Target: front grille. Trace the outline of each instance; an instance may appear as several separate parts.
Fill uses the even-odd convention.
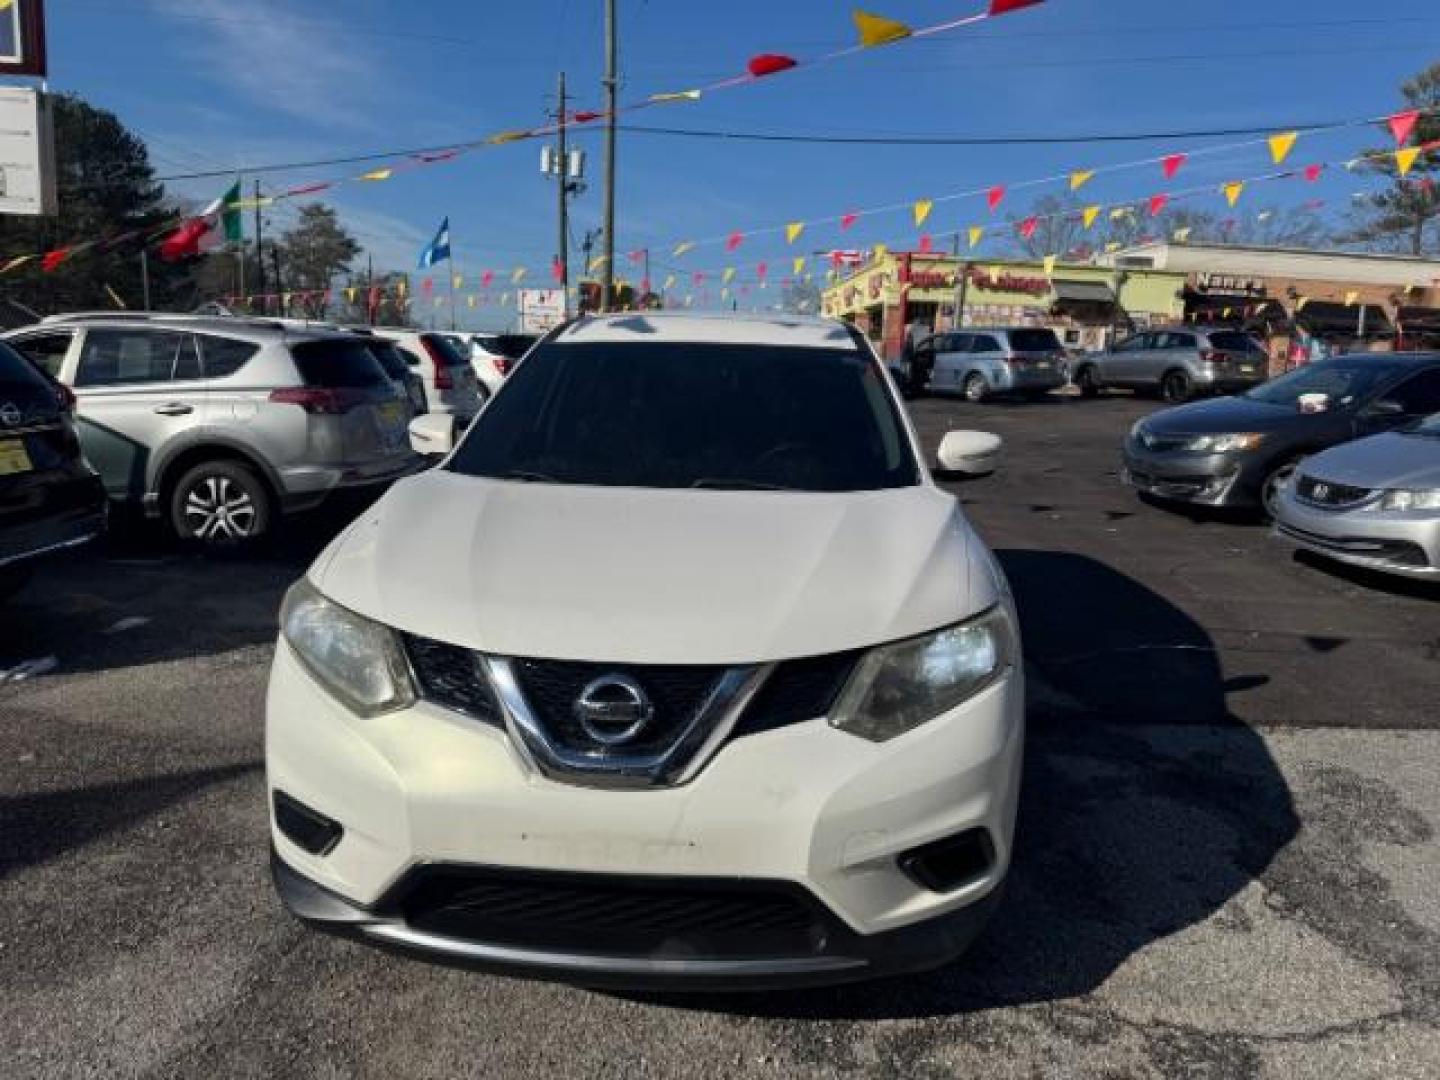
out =
[[[1192,435],[1164,436],[1146,432],[1136,437],[1137,444],[1145,450],[1160,453],[1172,452],[1182,450],[1194,439]]]
[[[503,726],[503,717],[496,698],[481,670],[479,654],[467,649],[411,634],[402,634],[403,640],[422,697],[437,704],[496,726]]]
[[[654,719],[646,728],[643,736],[614,752],[627,757],[666,750],[693,719],[727,669],[722,666],[678,665],[633,665],[518,658],[513,664],[517,680],[533,712],[554,741],[569,749],[581,750],[589,754],[604,754],[607,748],[593,740],[584,730],[574,712],[575,703],[590,682],[605,675],[625,674],[641,685],[654,705]]]
[[[400,887],[392,903],[412,928],[458,939],[493,944],[590,954],[735,958],[814,954],[825,945],[828,921],[818,903],[799,887],[782,883],[558,873],[441,866],[417,869]]]
[[[1328,507],[1344,507],[1356,505],[1370,498],[1374,493],[1372,489],[1351,486],[1302,475],[1296,479],[1296,495],[1303,501],[1317,506]]]
[[[853,670],[863,649],[781,662],[775,669],[745,711],[735,729],[736,736],[753,734],[824,716],[828,713]]]

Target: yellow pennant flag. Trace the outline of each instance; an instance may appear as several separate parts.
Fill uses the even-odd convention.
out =
[[[603,254],[591,259],[588,268],[588,272],[595,273],[599,271],[606,263],[606,258]]]
[[[1105,251],[1108,253],[1112,253],[1119,250],[1122,245],[1118,242],[1107,242],[1105,246]]]
[[[1191,227],[1183,227],[1174,231],[1173,237],[1176,242],[1183,243],[1188,241],[1192,231]]]
[[[695,243],[690,241],[685,241],[676,245],[672,253],[672,257],[680,257],[690,251],[695,247]]]
[[[1057,264],[1057,256],[1053,255],[1046,255],[1043,260],[1044,271],[1047,277],[1052,276]]]
[[[512,284],[517,284],[526,276],[526,268],[522,267],[517,267],[511,275],[511,280]]]
[[[392,168],[379,168],[362,174],[359,179],[363,181],[381,181],[388,180],[393,174]]]
[[[486,142],[493,145],[499,145],[519,141],[530,137],[530,132],[522,130],[508,130],[494,134],[487,138]]]
[[[727,284],[734,279],[736,275],[736,271],[734,267],[726,267],[722,273],[722,282]]]
[[[1093,178],[1094,174],[1094,170],[1078,170],[1071,173],[1070,178],[1070,187],[1071,191],[1077,191]]]
[[[345,288],[344,293],[348,301],[353,303],[355,300],[357,291],[356,287],[353,286]]]
[[[1235,207],[1245,187],[1245,183],[1241,181],[1224,184],[1223,191],[1228,203],[1231,208]]]
[[[1298,137],[1298,132],[1290,131],[1269,136],[1268,143],[1273,162],[1277,164],[1283,163],[1293,148]]]
[[[925,199],[921,199],[914,202],[913,209],[914,223],[917,228],[921,226],[928,218],[933,208],[933,200]]]
[[[889,44],[911,37],[912,31],[910,27],[901,22],[855,9],[851,14],[860,38],[861,46],[867,48]]]
[[[1395,156],[1398,169],[1401,176],[1406,176],[1415,164],[1421,151],[1421,147],[1415,146],[1396,151]]]
[[[1359,292],[1354,290],[1346,292],[1345,296],[1345,303],[1347,307],[1353,307],[1357,305],[1359,298]]]
[[[806,258],[802,256],[797,256],[792,261],[792,274],[799,275],[804,272],[806,264]]]
[[[463,275],[457,273],[452,276],[452,286],[455,290],[459,290],[463,287],[464,281]]]
[[[1098,205],[1093,205],[1085,208],[1082,212],[1082,220],[1084,229],[1088,230],[1093,226],[1101,211],[1102,207]]]
[[[982,239],[985,231],[983,227],[973,226],[968,229],[968,238],[969,246],[972,250],[978,246]]]
[[[788,243],[793,245],[803,232],[805,227],[804,223],[799,221],[787,224],[785,231],[786,238]]]
[[[649,100],[655,103],[665,103],[700,100],[702,92],[697,89],[675,92],[657,93],[650,95]]]

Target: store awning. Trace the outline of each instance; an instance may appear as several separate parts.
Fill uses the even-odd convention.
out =
[[[1440,333],[1440,308],[1413,306],[1402,306],[1397,309],[1396,322],[1403,332],[1413,335],[1418,333],[1433,334]]]
[[[1110,286],[1102,282],[1097,282],[1066,280],[1054,280],[1051,285],[1057,302],[1064,301],[1115,305],[1116,297]]]
[[[1310,301],[1295,316],[1296,322],[1311,333],[1341,337],[1359,337],[1362,323],[1361,314],[1363,306],[1364,337],[1384,337],[1393,335],[1394,330],[1383,307],[1372,304],[1352,306],[1340,303],[1323,301]]]

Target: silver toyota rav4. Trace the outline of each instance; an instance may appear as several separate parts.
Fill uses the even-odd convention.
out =
[[[113,315],[59,317],[3,336],[76,394],[79,435],[86,455],[114,500],[133,503],[166,521],[180,538],[220,549],[255,540],[271,528],[279,514],[314,507],[336,492],[381,484],[419,470],[424,463],[409,447],[407,428],[414,410],[403,388],[392,382],[362,338],[344,332],[299,330],[261,319]]]

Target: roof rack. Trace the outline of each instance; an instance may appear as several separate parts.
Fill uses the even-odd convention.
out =
[[[48,315],[39,321],[47,325],[102,321],[143,323],[148,322],[187,323],[269,329],[281,331],[352,332],[347,328],[329,321],[292,319],[211,313],[146,312],[134,311],[83,311]]]

